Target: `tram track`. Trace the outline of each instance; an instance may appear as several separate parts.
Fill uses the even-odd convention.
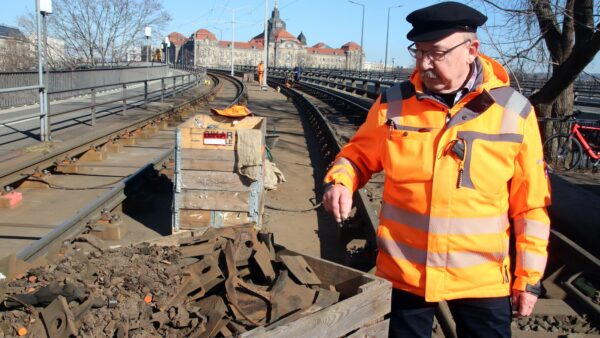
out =
[[[73,239],[99,225],[121,224],[123,205],[142,205],[142,209],[149,207],[147,201],[130,201],[145,189],[156,189],[157,185],[170,185],[169,177],[172,173],[176,126],[192,114],[203,111],[208,101],[216,99],[223,105],[237,103],[245,92],[245,86],[237,79],[215,73],[209,73],[213,88],[199,96],[190,92],[179,93],[171,108],[152,113],[142,120],[119,123],[115,129],[92,135],[84,136],[62,144],[60,149],[3,168],[0,172],[0,181],[5,190],[20,194],[23,199],[15,208],[0,208],[0,258],[15,252],[18,259],[31,262],[59,249],[63,241]],[[163,189],[164,195],[172,195],[171,188]]]
[[[600,335],[600,296],[598,292],[600,288],[600,267],[599,260],[565,235],[552,229],[550,241],[550,258],[544,282],[547,292],[545,296],[540,299],[532,316],[528,318],[514,319],[513,324],[513,336],[518,337],[557,337],[573,333],[594,336]],[[368,101],[357,97],[348,99],[349,94],[342,93],[333,89],[312,84],[296,83],[293,89],[285,86],[282,78],[271,78],[270,85],[280,90],[286,95],[293,98],[299,108],[306,116],[320,145],[321,153],[326,163],[330,163],[343,145],[354,133],[366,116],[368,109]],[[372,178],[370,182],[353,197],[357,210],[353,223],[360,223],[373,237],[378,223],[378,211],[380,207],[383,178],[383,174]],[[445,337],[457,337],[452,317],[446,305],[442,304],[436,315]],[[372,243],[364,249],[376,250]]]

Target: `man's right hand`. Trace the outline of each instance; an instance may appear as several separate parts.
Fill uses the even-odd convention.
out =
[[[347,218],[348,218],[352,207],[352,193],[348,188],[341,184],[335,184],[328,189],[323,196],[323,205],[326,211],[332,213],[336,221],[340,223]]]

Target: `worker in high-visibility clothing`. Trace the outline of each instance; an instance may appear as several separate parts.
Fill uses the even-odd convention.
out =
[[[364,185],[375,172],[385,171],[385,178],[382,207],[377,231],[378,253],[375,273],[393,283],[390,337],[431,337],[434,312],[440,301],[446,301],[455,320],[459,337],[510,337],[511,315],[529,316],[542,290],[540,281],[546,265],[549,230],[549,219],[546,208],[550,203],[550,190],[535,113],[528,100],[509,86],[509,75],[498,62],[480,53],[476,31],[488,18],[474,9],[456,2],[444,2],[415,11],[406,18],[413,26],[407,37],[412,42],[407,51],[415,58],[415,69],[409,80],[388,89],[374,103],[364,123],[337,156],[325,179],[324,207],[340,222],[348,217],[352,207],[352,193]],[[516,239],[516,259],[513,276],[509,254],[509,238],[512,226]]]
[[[263,85],[264,75],[264,64],[261,60],[257,67],[257,71],[258,75],[259,86],[261,86]]]

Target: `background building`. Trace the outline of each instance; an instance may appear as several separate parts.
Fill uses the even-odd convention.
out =
[[[286,30],[286,23],[280,18],[277,0],[268,23],[268,67],[286,67],[291,68],[297,65],[305,67],[358,70],[362,59],[364,64],[364,56],[361,46],[354,42],[349,42],[338,48],[333,48],[320,41],[311,47],[307,46],[306,38],[302,32],[296,37]],[[170,63],[174,63],[210,67],[227,67],[231,65],[231,47],[233,42],[233,56],[235,65],[257,65],[263,58],[264,40],[264,31],[247,42],[218,40],[214,34],[206,29],[199,29],[186,40],[182,34],[175,32],[168,35],[171,45],[168,49]]]
[[[0,25],[0,71],[20,71],[33,69],[35,65],[35,54],[31,52],[29,40],[26,37],[19,29],[12,27]]]

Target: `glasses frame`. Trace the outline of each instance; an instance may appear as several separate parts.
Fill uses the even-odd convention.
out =
[[[472,42],[470,39],[467,39],[455,46],[448,49],[444,51],[436,50],[431,50],[425,51],[412,47],[416,45],[413,43],[407,47],[409,54],[414,58],[418,60],[425,58],[428,58],[433,61],[437,62],[445,60],[446,55],[464,44]]]

